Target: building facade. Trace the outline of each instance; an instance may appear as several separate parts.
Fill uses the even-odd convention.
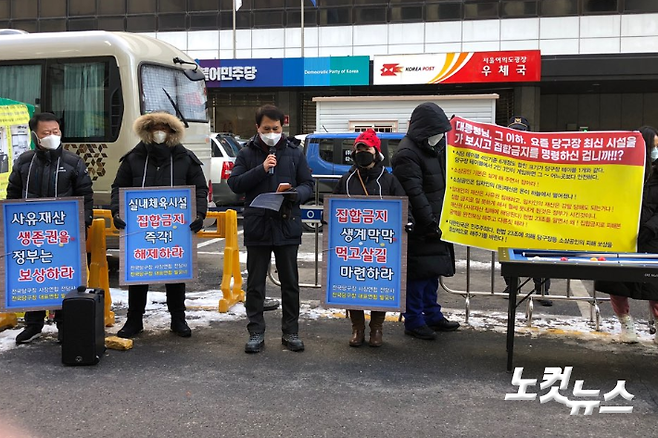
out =
[[[658,2],[651,0],[526,0],[522,1],[468,0],[316,0],[317,7],[309,0],[244,0],[234,19],[234,0],[0,0],[0,28],[13,28],[33,32],[99,29],[143,33],[171,43],[199,60],[293,58],[429,54],[453,52],[491,52],[511,50],[541,50],[541,78],[539,82],[523,83],[373,86],[277,87],[229,89],[208,88],[215,130],[231,130],[242,135],[253,134],[252,111],[262,103],[276,103],[290,115],[289,131],[292,135],[316,130],[313,98],[325,96],[361,96],[497,93],[499,97],[497,104],[497,123],[503,123],[513,114],[522,114],[530,120],[532,128],[546,131],[632,129],[645,124],[658,125]],[[304,13],[302,39],[302,4]]]

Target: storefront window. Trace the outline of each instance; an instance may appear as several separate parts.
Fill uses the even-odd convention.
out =
[[[96,2],[87,0],[69,0],[69,16],[78,16],[82,15],[86,16],[91,15],[96,15]],[[42,5],[44,3],[42,0]]]
[[[210,14],[200,14],[190,15],[190,30],[215,30],[218,28],[217,23],[217,13]]]
[[[577,0],[543,0],[541,4],[541,12],[540,10],[542,16],[569,16],[578,15],[578,7]]]
[[[82,19],[68,19],[68,30],[73,31],[98,30],[98,23],[96,19],[92,18],[86,18]]]
[[[98,19],[98,28],[103,30],[112,31],[125,31],[125,17],[103,17]]]
[[[536,17],[538,12],[537,7],[537,2],[533,0],[534,1],[503,1],[501,4],[501,18],[535,17]]]
[[[253,14],[254,24],[254,28],[280,28],[284,26],[284,11],[254,11]]]
[[[117,15],[126,13],[126,6],[124,1],[101,1],[98,8],[100,15]],[[176,0],[169,0],[174,1]]]
[[[67,17],[66,8],[66,0],[42,0],[40,6],[40,17]]]
[[[354,8],[354,24],[370,24],[387,23],[387,9],[383,7],[372,7],[368,8]]]
[[[128,14],[156,13],[156,0],[142,0],[136,1],[132,0],[127,2],[128,10]]]
[[[127,17],[126,30],[130,32],[152,32],[156,30],[156,20],[154,15],[147,15],[145,16],[141,16]]]
[[[462,20],[462,2],[452,2],[454,3],[437,4],[425,5],[425,20],[429,22],[455,20]]]
[[[391,15],[391,22],[423,22],[423,10],[422,6],[406,6],[404,7],[390,7]]]
[[[320,25],[348,25],[352,24],[352,8],[345,7],[343,8],[334,8],[322,9],[319,11],[320,17]]]
[[[624,8],[623,12],[638,13],[645,12],[658,12],[658,2],[655,0],[625,0]]]
[[[187,23],[186,14],[159,14],[158,19],[158,31],[181,31],[187,29]]]
[[[618,12],[618,0],[582,0],[583,7],[582,11],[584,15],[589,14],[605,13]]]
[[[17,19],[37,19],[37,0],[12,0],[12,18]]]
[[[63,19],[45,20],[39,20],[39,32],[59,32],[67,30],[66,25],[66,19],[62,18]]]
[[[477,19],[498,18],[498,2],[489,2],[485,2],[464,4],[464,19]]]

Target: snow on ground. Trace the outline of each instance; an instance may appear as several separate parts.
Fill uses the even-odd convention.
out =
[[[620,327],[616,318],[601,318],[601,331],[595,331],[595,324],[581,317],[539,314],[534,314],[531,327],[526,326],[525,317],[521,311],[517,316],[516,327],[517,336],[521,335],[558,337],[591,349],[602,350],[610,349],[612,344],[617,344]],[[246,320],[246,313],[243,303],[236,304],[226,313],[218,313],[218,304],[222,294],[219,289],[200,292],[186,292],[187,320],[191,328],[207,327],[216,322],[235,320]],[[506,333],[507,313],[490,311],[472,311],[467,325],[465,321],[465,311],[457,309],[443,309],[449,319],[462,323],[462,330],[491,331]],[[162,292],[149,292],[149,301],[144,319],[146,331],[169,330],[170,317],[166,305],[166,294]],[[302,302],[300,318],[314,320],[325,318],[345,318],[346,314],[344,309],[323,309],[317,301]],[[117,318],[115,326],[106,328],[107,335],[115,335],[125,321],[125,313],[128,303],[127,290],[110,289],[114,311],[124,310]],[[649,354],[658,354],[658,346],[654,342],[655,335],[649,333],[648,325],[644,322],[636,321],[636,330],[641,342],[635,346],[624,346],[624,348],[637,348]],[[15,338],[22,329],[22,324],[17,327],[0,332],[0,353],[16,347]],[[46,324],[43,330],[44,336],[55,340],[57,331],[55,324]],[[387,315],[387,321],[397,321],[400,314],[390,311]]]

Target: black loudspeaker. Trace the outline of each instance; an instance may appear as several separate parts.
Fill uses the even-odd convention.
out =
[[[98,363],[105,350],[104,311],[104,289],[87,289],[82,285],[76,290],[69,292],[65,297],[62,303],[63,320],[61,325],[62,335],[62,363],[66,365],[93,365]]]

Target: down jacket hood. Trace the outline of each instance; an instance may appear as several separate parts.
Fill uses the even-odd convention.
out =
[[[440,133],[446,133],[452,129],[449,121],[444,111],[436,104],[432,102],[426,102],[417,106],[413,111],[411,116],[409,128],[407,134],[413,141],[419,144],[423,143],[427,138]]]
[[[170,114],[163,112],[153,112],[155,113],[146,114],[138,117],[134,123],[133,128],[134,132],[139,136],[143,143],[148,144],[154,144],[153,134],[148,130],[152,126],[160,124],[166,125],[174,132],[168,135],[165,144],[170,147],[173,147],[181,143],[184,133],[184,125],[178,118]]]

